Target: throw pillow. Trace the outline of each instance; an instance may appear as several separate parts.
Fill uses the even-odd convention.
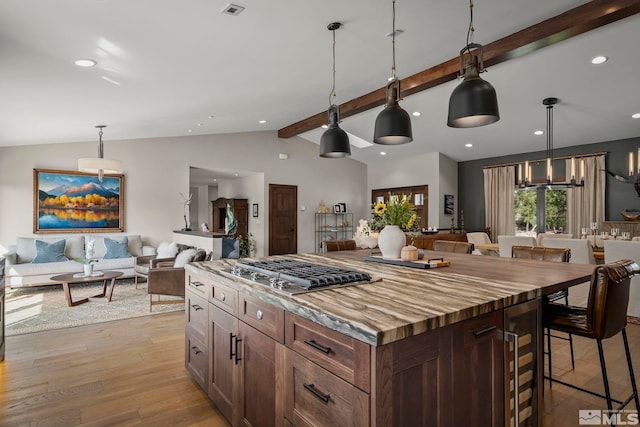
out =
[[[179,268],[183,268],[187,263],[192,262],[193,259],[196,254],[196,249],[188,249],[181,252],[176,256],[174,264],[174,267]]]
[[[44,241],[38,240],[35,241],[36,251],[36,255],[32,261],[32,263],[42,263],[57,262],[68,261],[68,258],[64,255],[65,243],[65,239],[52,243],[48,243]]]
[[[106,252],[103,259],[129,258],[131,255],[128,250],[128,241],[127,237],[124,237],[118,241],[104,237],[104,243],[106,248]]]
[[[173,242],[171,243],[161,242],[157,249],[157,258],[163,259],[164,258],[174,258],[178,252],[178,248],[177,243]]]
[[[192,261],[193,262],[198,262],[205,261],[206,259],[207,254],[205,250],[203,249],[197,249],[196,253]]]

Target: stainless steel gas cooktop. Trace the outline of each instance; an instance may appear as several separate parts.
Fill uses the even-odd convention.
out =
[[[237,262],[232,269],[222,271],[269,287],[288,294],[296,294],[319,290],[370,282],[372,278],[368,273],[343,269],[341,268],[289,259],[248,262]]]

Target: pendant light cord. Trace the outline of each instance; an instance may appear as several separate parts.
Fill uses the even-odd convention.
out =
[[[471,54],[470,49],[470,44],[473,43],[474,28],[473,23],[473,6],[474,8],[473,0],[470,0],[469,4],[470,12],[470,23],[468,29],[466,41],[466,45],[467,51],[470,55]]]
[[[553,129],[553,105],[547,105],[547,158],[553,159],[553,133],[552,135]]]
[[[392,79],[396,81],[396,65],[395,38],[396,32],[395,27],[395,19],[396,15],[395,6],[395,0],[393,0],[392,5]]]
[[[333,38],[332,45],[332,56],[333,60],[332,79],[333,81],[332,88],[331,92],[329,96],[329,103],[330,107],[333,103],[332,100],[332,96],[335,100],[336,95],[335,90],[335,83],[336,69],[335,62],[336,64],[335,57],[335,44],[336,46],[335,37],[335,29],[332,29]]]

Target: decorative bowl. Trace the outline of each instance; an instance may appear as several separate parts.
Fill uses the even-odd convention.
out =
[[[639,221],[640,219],[640,211],[622,209],[621,213],[622,216],[625,221]]]

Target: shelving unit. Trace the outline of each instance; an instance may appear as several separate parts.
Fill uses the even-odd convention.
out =
[[[325,240],[345,240],[352,239],[354,234],[353,217],[353,213],[345,212],[338,213],[315,213],[315,247],[317,252],[325,252],[322,243]]]

